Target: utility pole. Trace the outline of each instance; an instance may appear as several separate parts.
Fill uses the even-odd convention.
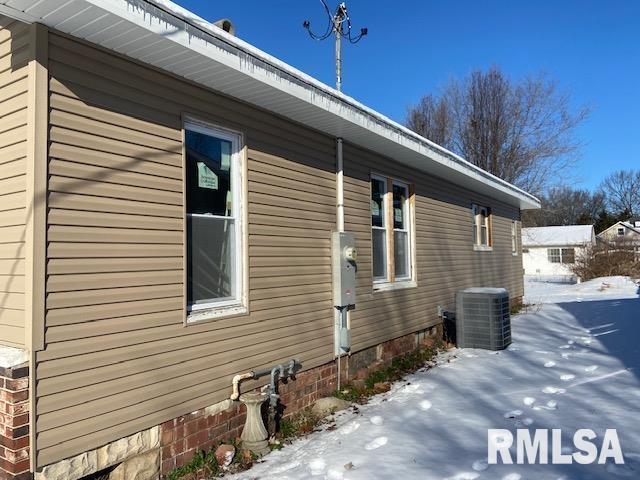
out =
[[[341,13],[342,13],[342,9],[338,8],[334,17],[334,25],[336,25],[335,34],[335,51],[336,73],[336,89],[341,92],[342,84],[342,69],[341,46],[341,41],[343,32],[342,21],[343,21]],[[345,5],[343,2],[341,5]],[[346,5],[345,8],[346,11]]]
[[[368,34],[368,28],[361,28],[360,33],[356,36],[352,36],[352,31],[351,21],[347,11],[346,4],[343,2],[338,5],[334,14],[331,14],[329,8],[324,0],[320,0],[325,9],[328,19],[328,25],[326,31],[321,35],[316,35],[311,30],[309,20],[304,21],[303,26],[314,40],[323,41],[333,34],[335,37],[335,57],[336,79],[336,89],[341,92],[342,86],[342,38],[347,39],[351,44],[355,44]]]
[[[314,34],[311,30],[309,20],[304,21],[303,26],[312,38],[319,41],[325,40],[331,36],[335,35],[335,53],[336,89],[341,92],[342,86],[342,58],[341,51],[343,38],[354,44],[361,40],[368,32],[366,28],[362,28],[357,36],[353,36],[351,31],[352,27],[345,2],[340,3],[332,15],[325,0],[320,0],[326,12],[328,24],[325,32],[321,35]],[[334,310],[334,349],[337,366],[337,379],[338,389],[340,389],[340,381],[341,369],[340,364],[342,356],[350,353],[350,340],[347,346],[342,341],[344,330],[350,331],[350,316],[347,309],[339,307]],[[338,232],[344,232],[345,227],[344,216],[344,186],[343,139],[337,136],[336,141],[336,228]]]

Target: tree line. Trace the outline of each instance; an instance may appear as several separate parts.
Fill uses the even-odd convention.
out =
[[[462,80],[452,78],[436,93],[427,94],[415,105],[408,109],[405,124],[411,129],[489,172],[539,197],[542,203],[542,210],[523,212],[523,226],[534,226],[585,224],[594,224],[598,233],[617,222],[640,214],[640,170],[621,170],[608,175],[594,191],[558,185],[558,178],[570,179],[577,163],[581,146],[575,131],[588,117],[590,110],[587,106],[574,107],[568,93],[560,91],[555,82],[543,74],[531,75],[517,81],[510,79],[496,66],[485,71],[475,70]]]
[[[523,226],[528,227],[562,225],[594,225],[595,231],[599,233],[619,221],[626,221],[637,217],[640,213],[640,170],[618,170],[607,176],[594,191],[564,186],[550,188],[540,196],[542,206],[541,210],[532,210],[523,212]]]

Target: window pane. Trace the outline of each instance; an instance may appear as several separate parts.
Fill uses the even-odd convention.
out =
[[[488,231],[486,227],[483,222],[483,224],[481,228],[481,240],[479,241],[482,243],[480,244],[485,246],[488,245]]]
[[[403,230],[407,228],[406,223],[406,210],[407,190],[405,187],[397,185],[393,185],[393,207],[394,229],[401,229]]]
[[[187,216],[187,233],[189,240],[187,250],[188,283],[187,292],[188,304],[207,303],[216,300],[235,298],[235,268],[234,264],[235,254],[235,227],[233,219],[212,218],[204,216]]]
[[[232,142],[197,132],[187,130],[185,134],[187,191],[187,213],[209,214],[221,216],[232,216],[231,175],[231,158]]]
[[[371,186],[372,195],[371,202],[371,208],[372,226],[382,227],[385,225],[384,212],[384,195],[386,191],[385,182],[377,179],[371,179]]]
[[[394,251],[395,273],[396,278],[405,278],[410,276],[409,265],[408,232],[394,231]]]
[[[575,251],[572,247],[567,249],[562,249],[562,263],[571,264],[575,263]]]
[[[560,255],[560,249],[547,249],[548,257],[549,262],[554,263],[559,263],[561,262]]]
[[[385,253],[386,249],[385,233],[386,233],[384,229],[378,229],[374,228],[372,232],[373,267],[373,276],[375,280],[386,280],[386,257]]]

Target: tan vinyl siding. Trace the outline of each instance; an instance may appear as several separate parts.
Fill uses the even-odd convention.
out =
[[[46,348],[37,354],[37,464],[44,465],[226,398],[228,394],[233,374],[297,357],[309,368],[332,360],[332,318],[329,238],[335,223],[334,144],[330,138],[66,38],[51,33],[49,46],[50,102],[49,188],[47,225]],[[250,314],[185,327],[183,323],[183,205],[181,123],[185,113],[243,133],[248,149],[249,285]]]
[[[49,38],[50,108],[45,349],[37,353],[37,466],[43,466],[227,398],[232,375],[297,357],[307,369],[333,360],[333,313],[331,297],[330,233],[335,227],[335,144],[332,138],[52,32]],[[507,285],[513,295],[522,295],[521,259],[511,255],[510,219],[518,219],[519,210],[492,201],[346,144],[345,149],[346,228],[357,235],[359,257],[357,309],[351,313],[355,351],[436,323],[436,304],[451,308],[455,291],[470,285]],[[185,113],[242,133],[247,147],[249,314],[184,327],[183,268],[183,203],[181,125]],[[369,172],[410,179],[416,189],[418,288],[372,294]],[[473,252],[469,206],[473,201],[489,205],[494,213],[494,252]]]
[[[451,184],[443,180],[397,164],[377,155],[347,144],[344,151],[345,163],[345,230],[355,232],[358,252],[357,293],[357,308],[351,312],[353,350],[357,350],[437,324],[437,305],[449,310],[455,308],[455,293],[461,289],[473,286],[507,287],[512,297],[522,296],[523,292],[521,255],[513,256],[511,250],[511,221],[519,219],[519,210]],[[391,291],[373,292],[371,254],[370,177],[371,173],[406,181],[415,187],[415,227],[417,287]],[[494,251],[473,251],[470,208],[473,202],[492,207]]]
[[[30,31],[29,26],[0,15],[0,344],[21,347],[25,346],[25,250],[26,200],[28,89],[28,68]]]

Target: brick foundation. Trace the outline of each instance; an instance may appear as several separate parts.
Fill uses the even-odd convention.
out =
[[[22,480],[31,479],[30,464],[29,415],[29,370],[26,364],[4,368],[0,366],[0,480]]]
[[[44,468],[35,477],[50,480],[77,480],[107,467],[121,465],[109,475],[114,475],[126,462],[144,457],[151,459],[144,466],[145,470],[159,467],[162,476],[189,462],[199,450],[208,451],[222,442],[234,441],[240,437],[246,418],[246,412],[244,404],[227,400],[176,418],[127,438],[117,440],[96,450],[86,452]],[[17,367],[0,369],[0,480],[24,480],[34,478],[29,471],[29,373],[26,364]],[[429,329],[394,339],[379,345],[357,352],[341,360],[341,379],[344,384],[355,378],[359,378],[397,358],[413,351],[421,345],[431,346],[442,337],[442,324]],[[304,409],[320,398],[332,395],[337,387],[336,361],[300,372],[292,379],[279,382],[278,389],[283,418],[288,417]],[[127,472],[141,466],[137,463],[130,468],[122,469]],[[122,450],[122,442],[130,447],[129,452]]]
[[[246,417],[245,408],[240,402],[225,401],[214,408],[202,409],[161,424],[161,474],[165,475],[174,469],[188,463],[199,450],[207,451],[219,443],[235,440],[240,437]],[[335,361],[298,373],[295,379],[279,383],[278,390],[284,419],[302,410],[321,397],[329,396],[337,389],[337,371]],[[442,324],[428,330],[400,337],[371,348],[357,352],[350,357],[344,357],[341,363],[341,378],[343,383],[363,374],[364,369],[369,371],[372,365],[376,368],[396,358],[411,352],[422,344],[433,344],[435,340],[442,338]]]

